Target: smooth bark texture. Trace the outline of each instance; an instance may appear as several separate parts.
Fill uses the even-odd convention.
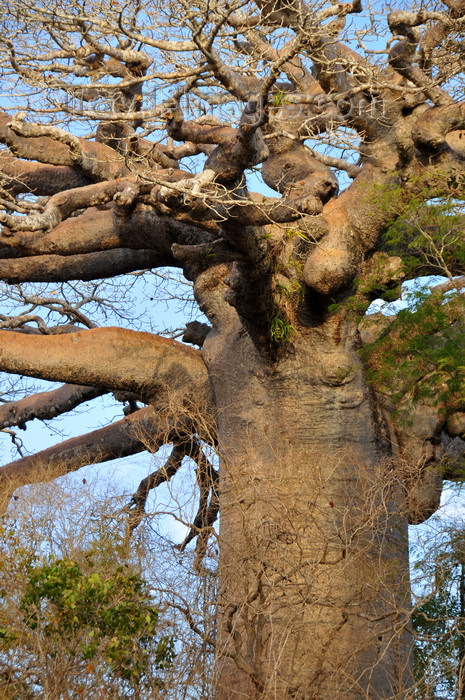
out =
[[[14,284],[31,281],[36,282],[61,282],[73,280],[80,280],[85,281],[112,277],[137,270],[162,267],[168,262],[168,258],[162,254],[149,250],[135,250],[120,248],[111,250],[78,255],[49,255],[33,256],[26,258],[0,260],[0,277],[9,283]]]
[[[351,326],[332,319],[300,335],[289,354],[271,368],[261,359],[250,341],[233,321],[223,335],[205,340],[204,351],[218,406],[221,466],[220,589],[219,670],[217,697],[222,700],[245,698],[342,698],[347,699],[404,697],[412,687],[408,635],[402,630],[409,617],[409,576],[407,552],[407,507],[404,488],[392,469],[392,447],[386,422],[364,377],[357,353],[358,335]]]
[[[59,336],[31,336],[25,344],[23,334],[0,331],[0,365],[4,371],[28,375],[50,380],[80,383],[117,390],[130,391],[153,397],[157,391],[174,391],[187,388],[186,394],[195,395],[201,405],[205,405],[208,399],[208,379],[201,353],[174,341],[146,333],[142,333],[116,328],[100,328]]]
[[[53,418],[66,412],[85,402],[89,401],[105,393],[102,389],[84,386],[65,385],[57,389],[49,392],[42,392],[17,401],[9,402],[0,406],[0,429],[14,425],[21,425],[36,418],[44,420]]]
[[[83,466],[120,458],[152,448],[157,449],[156,435],[160,432],[160,425],[153,407],[146,407],[114,423],[76,438],[72,438],[52,447],[6,465],[2,468],[1,475],[2,487],[14,491],[19,485],[40,482],[54,479],[62,464],[66,464],[66,472],[74,471]],[[158,437],[159,443],[165,437],[163,433]]]

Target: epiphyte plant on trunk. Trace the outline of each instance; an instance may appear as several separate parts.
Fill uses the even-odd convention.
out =
[[[166,465],[142,482],[128,508],[129,530],[143,518],[149,490],[175,477],[185,457],[197,465],[199,506],[181,550],[196,539],[198,569],[220,511],[216,635],[204,634],[203,643],[216,650],[216,671],[211,683],[217,700],[298,698],[307,700],[412,697],[407,524],[426,520],[438,507],[443,479],[462,479],[464,417],[463,298],[465,256],[461,228],[465,166],[465,104],[461,103],[465,6],[461,1],[379,13],[360,2],[310,5],[300,0],[122,4],[119,0],[48,4],[6,1],[1,8],[0,62],[9,99],[0,115],[1,224],[0,277],[21,306],[1,315],[0,370],[64,384],[58,389],[6,402],[0,409],[2,428],[21,426],[33,417],[50,419],[108,391],[126,403],[126,417],[93,433],[5,465],[1,472],[5,493],[44,477],[43,464],[68,470],[171,443],[173,451]],[[183,343],[130,327],[101,327],[85,313],[85,302],[103,304],[95,295],[33,295],[29,283],[69,285],[139,273],[176,267],[192,283],[197,304],[209,323],[187,323]],[[402,283],[422,275],[442,275],[446,280],[399,317],[363,317],[373,299],[398,297]],[[250,191],[254,178],[261,178],[276,196]],[[219,454],[219,470],[203,451],[209,445]]]

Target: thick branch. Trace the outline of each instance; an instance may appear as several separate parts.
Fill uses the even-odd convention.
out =
[[[0,429],[15,425],[23,427],[24,423],[37,418],[43,420],[50,419],[69,411],[81,404],[102,395],[107,392],[98,388],[79,385],[70,385],[66,384],[55,390],[47,392],[42,392],[29,396],[17,401],[10,402],[0,405]]]
[[[88,385],[113,390],[131,391],[149,397],[162,390],[181,391],[183,396],[192,395],[202,405],[208,401],[208,378],[201,352],[178,343],[152,334],[117,328],[100,328],[61,336],[30,336],[8,331],[0,331],[0,371],[22,374],[48,380]]]
[[[56,227],[74,212],[83,208],[101,206],[114,199],[118,206],[131,206],[134,202],[139,193],[139,188],[133,179],[126,178],[97,183],[57,193],[48,200],[43,212],[27,216],[15,216],[0,212],[0,221],[13,231],[32,232],[40,230],[47,231]]]
[[[124,176],[130,174],[122,157],[113,149],[101,143],[78,138],[55,127],[49,127],[25,122],[21,119],[13,118],[6,113],[0,114],[0,143],[7,145],[15,156],[29,160],[35,160],[42,163],[75,167],[92,181],[102,181]]]
[[[160,214],[153,210],[140,205],[125,215],[118,215],[117,205],[113,203],[105,210],[91,207],[79,216],[69,218],[59,224],[52,230],[45,233],[41,232],[17,231],[13,233],[4,229],[0,237],[0,257],[6,258],[27,256],[54,255],[73,256],[119,248],[144,249],[152,249],[171,259],[171,263],[176,264],[171,255],[171,245],[175,242],[181,243],[185,241],[191,243],[195,240],[199,242],[207,241],[211,239],[204,231]]]
[[[205,163],[205,170],[212,170],[216,175],[216,179],[220,182],[234,182],[240,177],[245,169],[253,166],[263,161],[268,156],[268,149],[264,143],[260,128],[266,119],[266,115],[256,101],[249,101],[245,107],[237,129],[227,126],[207,126],[193,122],[184,120],[178,105],[172,111],[167,113],[167,130],[171,137],[181,141],[191,141],[195,143],[212,144],[218,144]]]
[[[439,149],[445,145],[445,140],[448,133],[452,131],[465,128],[465,103],[459,104],[454,103],[449,105],[430,108],[419,117],[412,131],[412,136],[415,142],[419,145],[434,149]]]
[[[3,186],[13,194],[31,192],[37,195],[53,195],[64,190],[84,186],[90,184],[89,179],[75,169],[69,166],[52,165],[32,162],[15,158],[8,153],[0,152],[0,176]]]
[[[155,410],[150,405],[108,426],[91,432],[85,435],[70,439],[52,447],[10,463],[0,468],[0,483],[4,484],[10,494],[21,485],[53,480],[59,475],[74,471],[84,466],[124,457],[153,447],[157,449],[163,442],[163,436],[156,437],[159,424]]]
[[[424,13],[410,13],[401,10],[389,13],[388,24],[394,36],[403,35],[407,39],[398,42],[392,48],[389,55],[389,63],[397,72],[418,87],[422,89],[425,95],[438,106],[452,104],[453,100],[445,91],[433,85],[431,80],[415,62],[417,58],[416,51],[421,35],[418,25],[422,24],[429,19],[443,17],[440,13],[425,13],[433,16],[425,18]]]
[[[206,338],[213,328],[210,325],[196,321],[192,321],[187,323],[182,339],[184,343],[188,343],[202,347]]]
[[[161,484],[169,481],[181,467],[184,457],[190,454],[192,447],[192,440],[180,440],[175,443],[168,459],[163,466],[142,480],[125,509],[129,515],[128,527],[130,535],[137,526],[139,525],[145,514],[145,507],[149,492]]]
[[[442,464],[442,474],[444,480],[459,482],[462,484],[465,480],[465,441],[457,437],[451,444],[449,449],[445,455]]]
[[[465,439],[465,413],[461,412],[457,412],[448,417],[446,427],[446,431],[442,435],[442,440],[444,451],[444,456],[441,465],[444,479],[463,482],[465,479]]]
[[[179,551],[184,551],[187,546],[194,538],[198,536],[196,551],[196,560],[198,564],[205,554],[209,536],[210,536],[212,526],[217,518],[219,510],[219,496],[218,491],[219,479],[219,475],[201,449],[197,444],[196,448],[191,455],[195,460],[198,467],[197,472],[197,481],[199,489],[199,503],[197,512],[191,525],[189,532],[183,541],[179,546]]]
[[[312,156],[310,152],[301,142],[283,138],[273,138],[268,141],[270,147],[271,155],[262,166],[262,176],[268,186],[285,195],[292,204],[299,210],[310,214],[315,213],[315,200],[325,203],[338,192],[338,182],[330,168]]]
[[[12,284],[27,282],[64,282],[74,280],[80,280],[85,281],[113,277],[135,271],[161,267],[175,264],[171,255],[163,255],[151,250],[134,250],[122,248],[117,248],[112,250],[86,254],[65,256],[55,255],[47,255],[14,259],[0,260],[0,278],[6,282]]]
[[[257,3],[267,24],[288,26],[294,30],[313,61],[312,72],[326,92],[345,92],[356,84],[354,77],[359,72],[367,78],[372,77],[377,70],[354,51],[334,38],[344,25],[343,17],[348,14],[362,12],[362,6],[359,0],[349,3],[338,3],[317,13],[303,0],[259,0]],[[322,20],[337,14],[337,21],[323,26]],[[372,121],[367,114],[359,122]]]

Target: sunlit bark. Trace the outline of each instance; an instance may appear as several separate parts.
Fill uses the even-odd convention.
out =
[[[58,476],[79,469],[80,467],[128,456],[151,448],[155,450],[162,443],[166,436],[163,432],[157,437],[160,427],[153,407],[147,407],[114,423],[79,437],[69,439],[59,444],[3,466],[0,475],[3,489],[13,491],[21,485],[46,481],[54,479]]]
[[[0,370],[7,372],[31,376],[42,379],[100,387],[109,390],[126,390],[153,397],[156,392],[184,390],[187,395],[195,396],[202,405],[208,400],[208,377],[201,353],[177,342],[147,333],[142,333],[116,328],[100,328],[59,336],[29,336],[26,341],[23,334],[4,331],[0,332]]]
[[[16,95],[23,89],[29,112],[0,113],[0,278],[6,283],[90,281],[164,266],[178,268],[193,285],[195,300],[209,323],[189,322],[182,337],[202,350],[152,334],[120,328],[81,329],[84,315],[64,316],[62,335],[34,307],[31,322],[4,313],[2,324],[23,332],[0,331],[0,371],[67,383],[54,392],[23,398],[0,407],[0,426],[20,426],[34,416],[49,419],[103,392],[131,392],[127,419],[5,466],[0,475],[26,483],[50,475],[151,447],[138,431],[151,432],[153,444],[173,443],[171,458],[135,492],[131,528],[140,523],[149,489],[176,476],[185,455],[197,463],[199,506],[182,551],[198,533],[197,570],[216,514],[220,508],[217,666],[213,692],[218,700],[395,700],[407,700],[414,692],[410,663],[407,522],[420,523],[437,510],[444,478],[461,479],[463,456],[463,280],[465,275],[461,204],[465,180],[465,110],[462,98],[464,3],[395,9],[382,19],[358,2],[310,6],[302,0],[256,0],[255,4],[185,2],[109,9],[102,0],[66,7],[58,3],[36,7],[10,0],[1,11],[0,64]],[[374,298],[400,298],[402,283],[421,274],[444,275],[448,280],[417,306],[422,328],[404,326],[402,316],[362,318]],[[252,171],[276,193],[272,197],[249,191]],[[220,462],[220,479],[202,451],[203,443],[216,447]],[[385,379],[390,355],[405,369]],[[20,288],[11,286],[4,293],[26,305]],[[137,398],[153,405],[137,411]],[[53,304],[41,302],[48,316]]]

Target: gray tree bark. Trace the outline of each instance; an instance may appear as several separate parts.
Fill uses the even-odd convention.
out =
[[[265,362],[230,311],[224,333],[211,333],[204,343],[205,360],[211,377],[218,414],[219,449],[221,460],[220,499],[220,599],[217,700],[298,698],[302,700],[406,698],[413,685],[410,664],[410,638],[404,629],[410,609],[406,502],[404,489],[393,471],[392,450],[388,425],[366,380],[357,352],[360,340],[356,325],[332,319],[301,332],[290,350],[273,364]]]

